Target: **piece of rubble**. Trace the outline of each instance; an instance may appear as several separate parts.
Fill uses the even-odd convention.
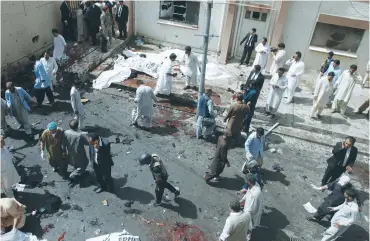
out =
[[[101,233],[101,229],[96,229],[94,232],[95,235],[99,235]]]
[[[273,148],[269,151],[272,153],[276,153],[277,150],[274,148]]]
[[[102,202],[104,206],[108,206],[108,201],[107,200],[103,200]]]

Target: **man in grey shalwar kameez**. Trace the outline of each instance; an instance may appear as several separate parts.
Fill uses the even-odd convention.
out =
[[[76,119],[71,120],[69,125],[70,129],[64,132],[65,137],[64,142],[65,140],[65,144],[68,154],[69,160],[69,164],[74,167],[75,170],[71,173],[69,177],[72,182],[76,182],[80,180],[82,175],[84,174],[87,167],[89,163],[85,149],[85,146],[89,145],[88,141],[83,132],[77,132],[78,128],[78,120]]]

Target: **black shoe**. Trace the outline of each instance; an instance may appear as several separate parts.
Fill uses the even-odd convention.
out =
[[[104,191],[104,189],[103,189],[99,187],[99,189],[98,187],[95,191],[96,193],[100,193]]]
[[[198,91],[198,88],[195,86],[191,88],[194,89],[192,90]]]
[[[178,191],[175,192],[175,198],[177,198],[181,193],[179,188],[177,187],[174,188]]]
[[[138,127],[138,123],[136,122],[134,123],[133,123],[130,125],[137,127]]]
[[[321,221],[313,217],[307,217],[306,220],[308,221],[315,222],[319,223],[317,222]]]
[[[182,89],[187,90],[192,88],[190,86],[186,86]]]

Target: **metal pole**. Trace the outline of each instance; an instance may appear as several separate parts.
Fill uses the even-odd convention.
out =
[[[201,96],[204,92],[205,77],[207,58],[208,47],[209,37],[210,25],[211,15],[211,11],[213,6],[213,2],[214,1],[210,0],[207,3],[207,16],[205,28],[204,41],[203,52],[202,65],[200,83],[198,97],[198,103]]]

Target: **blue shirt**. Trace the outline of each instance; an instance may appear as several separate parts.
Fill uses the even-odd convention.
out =
[[[33,101],[32,98],[23,88],[19,87],[15,87],[16,90],[23,106],[28,112],[30,112],[30,108],[27,102],[28,101]],[[11,117],[13,112],[12,99],[12,92],[11,94],[10,90],[6,90],[5,94],[5,98],[7,102],[7,104],[10,110],[9,112]]]
[[[254,111],[257,101],[258,95],[258,91],[255,89],[250,89],[247,93],[243,95],[243,100],[244,104],[248,104],[246,103],[251,102],[250,109],[251,112]]]
[[[45,88],[49,87],[50,85],[50,81],[49,77],[46,72],[44,67],[40,61],[36,61],[34,68],[34,72],[36,76],[35,85],[34,83],[34,88],[38,89]],[[41,81],[45,80],[44,81],[44,82]],[[43,86],[42,84],[43,82]]]
[[[262,159],[263,157],[264,147],[265,137],[263,136],[262,135],[259,139],[256,132],[252,132],[254,133],[250,134],[245,143],[246,158],[251,157],[255,160],[257,160],[258,154],[259,154]]]
[[[331,62],[327,70],[324,74],[324,76],[328,75],[329,72],[334,72],[335,74],[334,78],[333,79],[333,84],[335,84],[337,80],[342,73],[342,69],[338,66],[334,67],[333,64],[335,62]]]

